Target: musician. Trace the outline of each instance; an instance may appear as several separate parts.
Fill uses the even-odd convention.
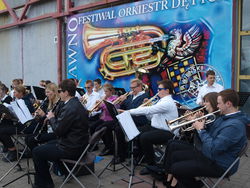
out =
[[[238,111],[237,107],[239,100],[237,92],[231,89],[221,91],[218,95],[217,100],[221,116],[216,119],[209,127],[209,129],[205,129],[205,120],[195,122],[193,126],[197,131],[201,141],[201,149],[188,146],[177,142],[177,141],[169,143],[166,157],[166,171],[171,175],[168,175],[168,180],[174,177],[173,181],[169,187],[180,187],[180,185],[187,187],[198,188],[203,186],[201,182],[195,180],[195,177],[205,176],[206,177],[220,177],[236,158],[244,145],[247,141],[245,127],[250,121],[250,119],[242,112]],[[229,176],[236,172],[239,164],[238,162],[229,173]]]
[[[98,78],[94,80],[94,91],[98,93],[100,96],[101,97],[105,96],[104,88],[102,87],[101,83],[101,79]]]
[[[90,125],[90,131],[91,135],[96,131],[97,131],[103,127],[104,126],[108,127],[103,137],[102,138],[104,145],[105,146],[99,155],[99,156],[103,156],[108,155],[113,153],[112,148],[113,150],[112,144],[113,146],[113,138],[112,131],[115,125],[115,122],[104,103],[101,103],[97,108],[96,110],[101,110],[102,112],[99,120]],[[103,87],[105,93],[105,97],[103,99],[112,103],[114,101],[118,98],[116,97],[118,96],[114,95],[114,89],[112,85],[108,83],[105,83]],[[116,108],[120,107],[119,106],[117,103]],[[99,102],[98,100],[97,103]]]
[[[17,86],[22,85],[22,83],[20,79],[13,79],[12,81],[10,95],[13,99],[14,97],[14,88]]]
[[[146,162],[149,166],[154,164],[154,153],[153,144],[165,144],[168,140],[173,138],[174,134],[169,131],[169,127],[166,124],[166,120],[172,120],[178,117],[178,113],[176,105],[172,97],[174,86],[173,88],[173,83],[169,80],[163,80],[158,83],[158,96],[161,99],[156,104],[151,106],[141,107],[134,109],[129,110],[131,115],[144,115],[151,116],[151,126],[145,126],[138,129],[142,132],[139,136],[140,146],[145,157]],[[149,174],[148,168],[143,168],[140,173],[142,175]]]
[[[91,80],[87,80],[85,83],[85,85],[86,93],[82,96],[81,101],[85,100],[86,101],[85,106],[87,110],[91,110],[94,106],[96,103],[96,101],[101,99],[100,95],[97,92],[93,91],[94,85],[93,81]],[[100,119],[99,118],[99,116],[100,112],[94,112],[90,114],[90,120],[93,121]]]
[[[6,157],[2,159],[5,162],[14,161],[17,159],[16,148],[11,138],[11,135],[22,132],[27,133],[32,133],[32,132],[34,129],[36,124],[33,124],[33,123],[28,127],[27,127],[23,124],[15,122],[15,123],[11,121],[10,122],[0,126],[0,141],[3,143],[4,147],[8,148],[8,153]],[[31,114],[32,113],[34,112],[34,108],[31,102],[29,97],[26,93],[26,90],[24,86],[20,85],[19,85],[14,88],[14,97],[17,99],[23,99],[25,103]]]
[[[32,153],[33,155],[34,166],[36,171],[35,180],[35,188],[49,188],[54,187],[53,181],[50,174],[49,169],[48,161],[58,161],[63,158],[70,159],[77,159],[88,144],[88,126],[88,118],[86,109],[82,107],[82,105],[79,100],[75,96],[76,86],[72,80],[66,79],[59,85],[59,94],[61,99],[65,104],[57,118],[53,112],[48,112],[47,117],[53,130],[58,137],[58,141],[51,141],[46,144],[34,148]],[[61,163],[61,169],[64,169]]]
[[[39,133],[33,134],[26,137],[25,141],[27,145],[31,151],[39,144],[43,143],[56,139],[56,135],[55,134],[51,128],[47,126],[46,117],[46,115],[49,111],[53,110],[55,114],[56,117],[64,104],[64,102],[60,101],[59,102],[60,98],[58,92],[58,86],[54,83],[50,83],[45,86],[45,93],[47,97],[47,99],[46,100],[42,102],[41,106],[37,109],[35,113],[39,120],[39,122],[43,125],[40,127],[42,127],[39,131]]]
[[[0,85],[0,95],[1,103],[5,103],[10,104],[11,100],[12,102],[12,97],[8,95],[7,96],[8,90],[8,88],[3,83],[1,84]]]
[[[216,80],[215,73],[213,70],[209,70],[206,72],[206,76],[207,84],[203,85],[200,89],[199,87],[198,95],[196,101],[197,104],[202,105],[202,100],[205,95],[210,92],[219,92],[223,90],[224,88],[224,87],[214,81]]]

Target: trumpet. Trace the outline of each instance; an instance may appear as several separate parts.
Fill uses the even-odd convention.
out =
[[[101,100],[95,104],[92,108],[93,109],[91,109],[87,112],[91,113],[96,110],[99,105],[105,100],[103,99]]]
[[[216,115],[214,115],[220,112],[220,110],[216,110],[218,111],[215,111],[211,113],[205,115],[189,121],[187,121],[183,123],[176,125],[168,125],[167,123],[168,128],[169,126],[170,131],[173,131],[177,129],[193,123],[200,120],[205,119],[206,119],[205,124],[208,124],[214,122],[216,119]],[[194,130],[195,128],[191,126],[192,127],[189,127],[181,131],[185,131],[183,132]]]
[[[203,107],[198,109],[194,111],[184,115],[180,117],[173,120],[168,121],[167,124],[171,125],[172,124],[176,122],[186,118],[187,117],[196,113],[205,109],[206,107],[207,106],[203,106]]]
[[[111,103],[114,105],[116,105],[121,103],[122,102],[123,102],[121,98],[122,97],[119,97]],[[130,92],[127,92],[121,96],[125,96],[126,98],[130,95],[132,94],[131,90]]]
[[[159,100],[158,94],[160,93],[158,93],[152,97],[147,101],[139,106],[140,107],[150,106],[157,103]]]
[[[87,103],[88,98],[86,94],[82,97],[81,104],[84,105]]]

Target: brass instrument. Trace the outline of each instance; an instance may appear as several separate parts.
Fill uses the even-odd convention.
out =
[[[119,97],[111,103],[114,105],[116,105],[122,103],[120,102],[124,102],[121,100],[121,97]],[[132,91],[128,92],[127,92],[121,96],[125,96],[126,98],[133,93],[132,92]]]
[[[169,126],[170,131],[173,131],[177,129],[193,123],[200,120],[205,119],[206,119],[205,124],[208,124],[214,122],[216,120],[216,116],[215,114],[219,112],[220,112],[220,110],[216,110],[218,111],[215,111],[211,113],[205,115],[189,121],[187,121],[183,123],[176,125],[168,125],[167,123],[168,128]],[[194,130],[194,127],[191,126],[187,128],[181,131],[189,131]]]
[[[88,112],[91,113],[95,111],[98,107],[104,100],[103,98],[102,100],[101,100],[94,105]]]
[[[171,125],[172,124],[176,122],[184,119],[191,115],[195,114],[196,113],[205,109],[206,107],[207,106],[203,106],[203,107],[198,109],[194,111],[184,115],[180,117],[173,120],[168,121],[167,124]]]
[[[147,101],[139,106],[140,107],[150,106],[156,104],[159,100],[158,94],[160,93],[158,93],[152,97]]]
[[[83,96],[81,100],[81,104],[84,105],[87,103],[88,97],[86,94],[84,95]]]
[[[134,74],[135,72],[135,67],[141,67],[147,70],[157,67],[160,63],[163,52],[158,51],[158,52],[152,55],[152,43],[161,41],[161,47],[166,48],[167,44],[167,40],[171,39],[169,35],[164,35],[164,33],[159,27],[153,26],[137,26],[133,27],[113,28],[100,28],[94,27],[89,24],[84,24],[82,40],[85,54],[88,59],[91,59],[94,53],[99,49],[104,48],[100,56],[100,66],[99,70],[106,80],[113,80],[118,77]]]

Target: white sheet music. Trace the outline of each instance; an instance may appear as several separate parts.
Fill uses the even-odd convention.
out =
[[[129,141],[133,139],[140,134],[140,133],[135,124],[132,118],[130,113],[127,111],[124,112],[116,116],[120,123]]]
[[[23,99],[20,99],[16,100],[12,102],[11,101],[11,106],[16,115],[21,123],[23,124],[30,120],[34,119],[33,118]]]

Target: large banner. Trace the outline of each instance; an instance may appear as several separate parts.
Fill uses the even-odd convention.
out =
[[[80,14],[74,15],[68,18],[67,23],[67,77],[80,79],[83,87],[86,80],[92,80],[99,78],[104,82],[110,82],[116,87],[122,87],[129,91],[129,83],[135,76],[139,77],[149,86],[151,93],[156,91],[158,80],[169,79],[174,82],[175,90],[175,98],[181,103],[191,107],[195,105],[195,100],[198,88],[205,84],[205,72],[210,69],[215,70],[217,82],[227,88],[231,88],[232,52],[232,16],[233,4],[232,0],[146,0]]]

